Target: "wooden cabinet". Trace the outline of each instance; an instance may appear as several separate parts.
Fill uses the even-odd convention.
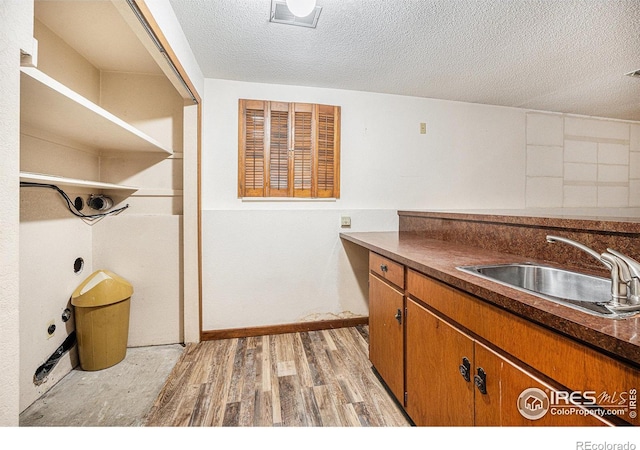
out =
[[[480,395],[476,391],[475,406],[475,426],[605,426],[611,424],[598,416],[589,414],[587,409],[578,405],[571,405],[576,410],[571,414],[559,414],[550,410],[541,417],[534,420],[525,416],[519,412],[519,403],[523,408],[527,399],[522,394],[528,390],[535,389],[543,393],[559,392],[557,388],[544,381],[521,366],[498,354],[493,350],[477,342],[475,342],[475,359],[476,367],[483,368],[487,376],[487,395]]]
[[[396,286],[399,290],[404,290],[405,284],[405,270],[404,266],[393,261],[387,258],[385,258],[375,253],[370,253],[369,266],[370,272],[376,275],[391,284]]]
[[[472,426],[474,422],[474,412],[473,408],[474,394],[473,385],[460,375],[459,366],[463,363],[463,359],[468,362],[468,373],[472,380],[472,368],[474,352],[473,339],[436,317],[414,301],[408,299],[406,319],[406,411],[417,426]]]
[[[371,251],[369,260],[370,306],[370,361],[415,424],[419,426],[597,426],[630,423],[635,425],[636,417],[593,414],[593,407],[582,399],[569,398],[557,403],[551,401],[576,391],[625,393],[640,383],[639,371],[614,359],[413,270]],[[615,404],[599,404],[596,408],[615,409]]]
[[[546,393],[557,390],[460,329],[411,299],[407,299],[406,330],[406,411],[417,426],[594,426],[608,424],[598,417],[587,414],[585,408],[575,405],[575,410],[584,411],[584,414],[553,414],[549,412],[533,420],[520,413],[519,405],[524,405],[525,399],[520,400],[523,393],[534,388]]]
[[[407,286],[406,295],[416,300],[457,326],[499,354],[508,355],[513,366],[531,372],[534,377],[563,392],[584,392],[599,396],[596,407],[611,411],[603,415],[607,420],[616,423],[620,420],[637,426],[640,422],[631,409],[633,405],[624,403],[622,396],[628,398],[640,383],[640,372],[634,367],[523,318],[508,312],[413,270],[407,270]],[[578,422],[583,422],[577,411],[574,418]],[[528,424],[539,424],[540,420],[529,421]],[[624,407],[630,407],[627,411],[623,411]],[[407,339],[407,346],[411,345]]]
[[[388,387],[398,400],[402,402],[404,395],[404,366],[403,362],[404,340],[403,318],[404,314],[404,294],[397,284],[404,286],[404,269],[400,265],[400,272],[397,264],[372,253],[370,257],[369,296],[369,358],[377,372],[384,380]],[[381,267],[392,267],[391,277],[396,282],[395,286],[381,277],[389,273],[387,269],[381,271]]]

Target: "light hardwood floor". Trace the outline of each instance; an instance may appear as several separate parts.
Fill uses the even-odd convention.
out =
[[[392,399],[374,373],[368,360],[368,326],[203,342],[189,345],[171,373],[147,417],[146,426],[318,426],[348,427],[355,426],[410,426],[398,404]]]

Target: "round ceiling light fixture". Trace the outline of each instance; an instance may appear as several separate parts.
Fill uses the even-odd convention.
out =
[[[286,0],[286,4],[291,13],[297,17],[306,17],[310,15],[314,10],[316,6],[316,0]]]

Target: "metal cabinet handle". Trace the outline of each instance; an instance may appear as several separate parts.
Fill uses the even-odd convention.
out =
[[[402,323],[402,313],[401,309],[397,309],[397,311],[395,315],[395,318],[401,326]]]
[[[483,395],[487,395],[486,384],[486,374],[483,368],[479,367],[477,370],[477,375],[474,376],[474,383],[478,389]]]
[[[382,272],[387,272],[388,270],[388,269],[387,265],[383,264],[382,265],[381,263],[380,268]]]
[[[460,364],[459,369],[460,373],[466,382],[470,382],[471,372],[471,365],[469,359],[465,357],[462,358],[462,363]]]

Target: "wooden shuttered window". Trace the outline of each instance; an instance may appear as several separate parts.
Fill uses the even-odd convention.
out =
[[[340,107],[336,106],[298,103],[290,103],[250,100],[239,100],[239,174],[238,193],[239,197],[276,197],[339,198],[340,124]]]

